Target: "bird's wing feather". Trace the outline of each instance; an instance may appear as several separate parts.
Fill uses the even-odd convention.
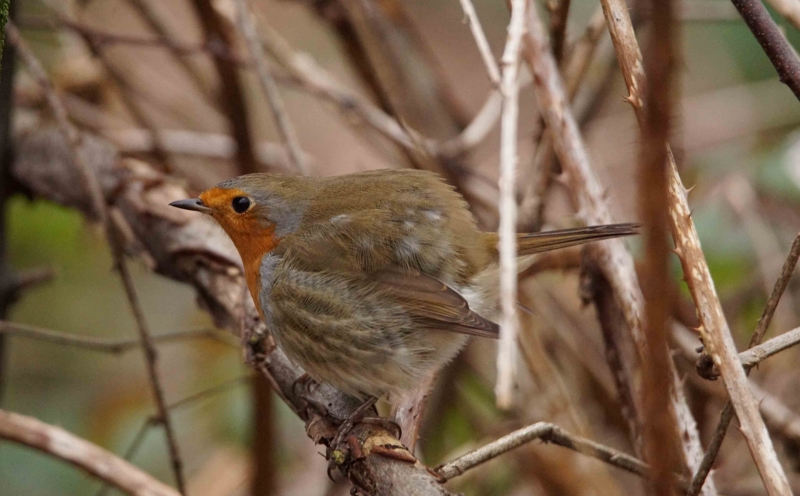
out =
[[[412,317],[420,322],[424,328],[441,330],[492,338],[497,338],[499,334],[499,325],[486,319],[470,309],[466,300],[455,290],[437,279],[422,273],[402,271],[395,268],[374,273],[371,278],[377,283],[379,288],[395,299]]]

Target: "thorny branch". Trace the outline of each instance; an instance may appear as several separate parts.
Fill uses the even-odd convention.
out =
[[[754,397],[749,389],[745,374],[739,363],[735,347],[709,272],[689,210],[685,189],[678,174],[672,153],[668,149],[669,204],[670,226],[677,253],[682,265],[684,275],[696,306],[704,341],[716,363],[720,366],[723,378],[741,425],[743,434],[761,475],[770,494],[786,494],[790,492],[787,479],[778,460]],[[642,67],[642,57],[634,32],[627,6],[623,0],[602,0],[612,39],[629,93],[628,100],[631,104],[641,127],[645,127],[644,98],[647,82]],[[692,472],[697,472],[697,465],[691,463]]]
[[[567,175],[568,182],[579,214],[587,225],[613,223],[602,188],[591,166],[587,152],[568,103],[567,97],[554,59],[548,48],[543,27],[535,9],[529,9],[528,32],[526,36],[530,65],[534,74],[534,89],[547,126],[551,130],[556,152]],[[587,251],[591,256],[591,261],[608,281],[614,301],[619,307],[626,323],[628,332],[637,352],[638,366],[648,356],[643,334],[642,311],[642,296],[635,272],[631,255],[625,248],[622,241],[612,240],[587,246]],[[700,459],[700,444],[696,426],[681,391],[682,386],[674,370],[674,363],[667,359],[674,385],[670,390],[670,403],[671,413],[679,422],[676,439],[681,439],[686,466],[693,467]],[[634,398],[640,398],[640,391],[628,393]]]
[[[766,349],[758,350],[758,345],[762,340],[771,322],[782,296],[786,289],[800,257],[800,235],[798,235],[793,243],[778,279],[764,309],[748,346],[749,350],[739,356],[745,367],[745,372],[748,376],[752,365],[748,366],[747,362],[754,358],[763,356],[762,360],[773,353],[767,354],[770,349],[775,348],[776,352],[791,346],[792,331],[783,336],[767,342],[764,346],[769,345]],[[689,490],[689,495],[693,496],[699,493],[709,472],[712,468],[721,447],[731,421],[735,413],[732,402],[728,399],[720,414],[720,418],[701,464],[693,477]],[[698,365],[702,363],[715,363],[711,360],[704,360],[702,355],[698,360]],[[698,367],[700,374],[705,377],[712,376],[712,371],[706,374]],[[776,343],[769,344],[777,339]],[[787,346],[782,345],[788,341]],[[761,361],[757,360],[753,365]],[[750,356],[745,357],[749,352]]]

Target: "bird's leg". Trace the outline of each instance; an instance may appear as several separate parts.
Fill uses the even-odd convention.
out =
[[[364,420],[364,415],[368,410],[374,406],[377,401],[377,397],[370,397],[348,416],[340,426],[334,441],[331,446],[335,449],[338,445],[339,446],[345,437],[353,428],[355,424]]]

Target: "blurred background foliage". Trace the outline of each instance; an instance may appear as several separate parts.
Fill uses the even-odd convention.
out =
[[[800,105],[781,83],[760,47],[726,0],[683,0],[687,18],[682,22],[681,97],[673,140],[686,185],[694,185],[690,199],[706,256],[739,345],[750,336],[791,241],[800,229]],[[513,415],[496,412],[492,394],[495,344],[478,340],[444,373],[420,441],[423,459],[433,466],[518,426],[538,420],[550,421],[631,452],[605,368],[594,311],[580,306],[577,271],[572,271],[542,273],[524,282],[535,314],[526,327],[534,355],[521,387],[526,401]],[[125,98],[135,99],[153,127],[211,133],[229,133],[224,115],[207,96],[219,85],[207,56],[186,57],[207,85],[196,85],[163,47],[106,46],[107,63],[125,79],[121,87],[75,33],[58,24],[45,30],[38,21],[62,15],[107,31],[141,35],[152,33],[127,0],[20,1],[20,25],[63,93],[71,98],[75,121],[93,130],[138,127]],[[51,267],[58,273],[52,281],[27,291],[8,319],[75,334],[121,338],[135,337],[135,327],[101,232],[76,213],[19,194],[7,205],[9,262],[14,268]],[[118,454],[124,454],[154,409],[140,350],[111,355],[11,337],[2,382],[2,407],[59,425]],[[192,495],[248,494],[253,410],[248,374],[239,349],[216,341],[196,339],[158,345],[166,392],[170,403],[224,383],[226,387],[174,409],[174,419]],[[611,494],[642,490],[638,479],[558,448],[538,445],[523,448],[455,481],[450,487],[468,494]],[[605,186],[617,221],[637,220],[635,168],[640,138],[616,67],[584,127],[588,148]],[[456,0],[392,0],[402,6],[441,68],[457,103],[469,117],[479,109],[491,87]],[[373,143],[349,128],[341,115],[301,91],[290,88],[282,93],[316,175],[404,165],[404,157],[377,137]],[[260,18],[352,88],[369,95],[333,29],[301,1],[250,0]],[[279,401],[273,402],[277,494],[346,494],[347,488],[327,482],[323,459],[305,435],[302,423]],[[67,465],[10,443],[0,443],[0,495],[83,495],[96,493],[100,484]],[[149,322],[155,333],[212,326],[188,287],[157,276],[138,263],[135,278]],[[754,494],[760,487],[740,437],[734,431],[726,441],[717,473],[717,486],[727,494]],[[757,381],[799,412],[798,350],[790,350],[764,364],[754,375]],[[170,168],[197,189],[237,173],[233,161],[170,153]],[[17,77],[15,121],[18,135],[45,123],[39,88],[22,70]],[[150,428],[132,461],[164,481],[172,481],[162,430]],[[201,35],[188,1],[149,2],[167,18],[174,38],[198,43]],[[248,118],[254,141],[279,141],[255,80],[245,77]],[[502,49],[508,17],[505,1],[474,0],[495,55]],[[720,385],[689,380],[690,397],[705,442],[716,420],[720,399],[703,393]],[[473,171],[495,181],[498,161],[496,132],[468,156]],[[538,113],[529,87],[522,92],[522,164],[530,159]],[[566,193],[556,184],[549,192],[545,225],[562,228],[573,223]],[[772,327],[781,332],[800,325],[798,282],[793,281]],[[578,36],[599,4],[593,0],[573,0],[568,34]],[[610,46],[606,33],[586,79],[593,86],[603,75]],[[800,32],[772,12],[795,47],[800,45]],[[495,228],[496,213],[476,210],[484,229]],[[710,19],[696,14],[711,3],[722,14]],[[692,363],[681,363],[682,373],[692,375]],[[229,1],[214,2],[221,11],[230,8]],[[153,154],[130,152],[151,161]],[[797,471],[789,475],[797,488]]]

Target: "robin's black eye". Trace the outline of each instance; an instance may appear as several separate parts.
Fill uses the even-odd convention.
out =
[[[232,207],[235,212],[239,213],[243,213],[247,211],[250,207],[251,203],[250,199],[246,197],[235,197],[232,201]]]

